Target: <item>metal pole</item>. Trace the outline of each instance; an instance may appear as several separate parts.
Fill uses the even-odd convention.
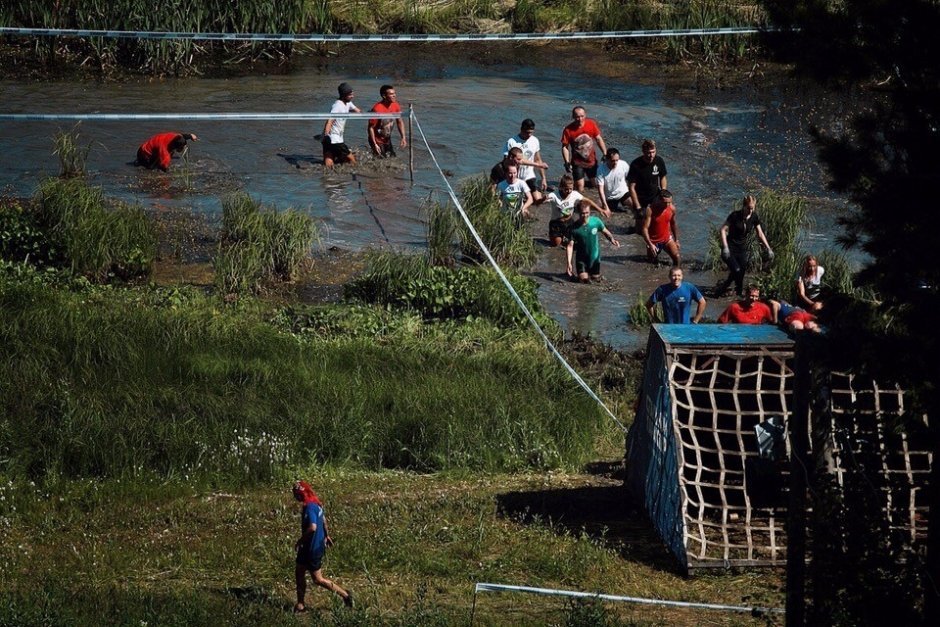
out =
[[[410,182],[413,186],[414,183],[414,167],[413,134],[413,104],[409,103],[408,132],[409,163]]]

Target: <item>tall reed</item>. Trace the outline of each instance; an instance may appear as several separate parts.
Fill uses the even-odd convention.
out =
[[[54,136],[53,141],[54,147],[53,154],[57,156],[60,164],[60,177],[67,178],[81,176],[85,174],[87,158],[91,148],[91,142],[84,146],[80,145],[79,122],[69,131],[61,131]]]
[[[537,253],[534,241],[524,226],[517,224],[513,217],[501,209],[499,201],[491,190],[489,180],[484,175],[466,180],[460,190],[462,204],[471,222],[494,258],[500,265],[518,269],[530,267],[535,261]],[[460,225],[460,248],[464,255],[475,260],[482,261],[486,258],[466,225]]]

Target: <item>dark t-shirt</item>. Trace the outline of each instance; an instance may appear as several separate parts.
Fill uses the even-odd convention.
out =
[[[650,163],[642,155],[631,162],[627,179],[628,183],[635,183],[637,196],[642,206],[650,204],[657,196],[660,189],[660,178],[667,175],[666,165],[661,157],[657,154]]]
[[[758,213],[755,210],[746,221],[743,209],[734,211],[727,217],[726,222],[729,226],[728,236],[727,237],[729,248],[743,249],[746,245],[748,235],[761,223]]]
[[[490,174],[490,179],[493,184],[497,184],[505,180],[505,173],[506,169],[502,160],[491,169]]]

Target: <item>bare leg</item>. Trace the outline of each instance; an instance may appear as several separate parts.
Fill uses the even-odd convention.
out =
[[[323,576],[321,568],[311,574],[315,584],[339,595],[346,601],[350,597],[349,593],[338,585]]]
[[[297,601],[294,610],[298,612],[305,610],[306,576],[306,568],[300,564],[296,564],[295,571],[296,593]]]
[[[678,246],[674,240],[670,240],[670,241],[666,243],[665,248],[672,261],[674,266],[681,266],[681,259]]]

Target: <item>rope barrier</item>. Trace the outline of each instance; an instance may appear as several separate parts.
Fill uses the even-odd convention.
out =
[[[302,121],[336,119],[401,119],[401,113],[317,113],[287,112],[237,112],[233,113],[98,113],[72,114],[0,114],[0,121],[130,121],[153,120],[187,120],[210,121],[254,121],[287,120]]]
[[[777,28],[741,27],[615,31],[548,33],[412,34],[337,34],[315,33],[206,33],[163,31],[142,31],[0,27],[0,35],[31,37],[90,37],[115,39],[188,40],[213,41],[289,42],[325,43],[334,42],[362,43],[367,42],[468,42],[615,39],[671,37],[745,35],[776,32]]]
[[[528,320],[535,329],[552,354],[586,393],[601,406],[611,419],[626,433],[627,429],[623,424],[564,358],[545,333],[501,269],[480,237],[461,204],[447,178],[444,174],[434,154],[424,133],[419,120],[412,110],[411,116],[426,148],[446,187],[450,197],[477,244]]]
[[[753,615],[774,614],[782,614],[786,613],[783,608],[752,607],[705,603],[677,601],[605,594],[521,586],[484,583],[476,583],[474,594],[481,592],[516,592],[554,596],[562,596],[576,598],[589,598],[609,601],[635,603],[639,604],[692,609],[703,609],[745,613],[749,613]]]

